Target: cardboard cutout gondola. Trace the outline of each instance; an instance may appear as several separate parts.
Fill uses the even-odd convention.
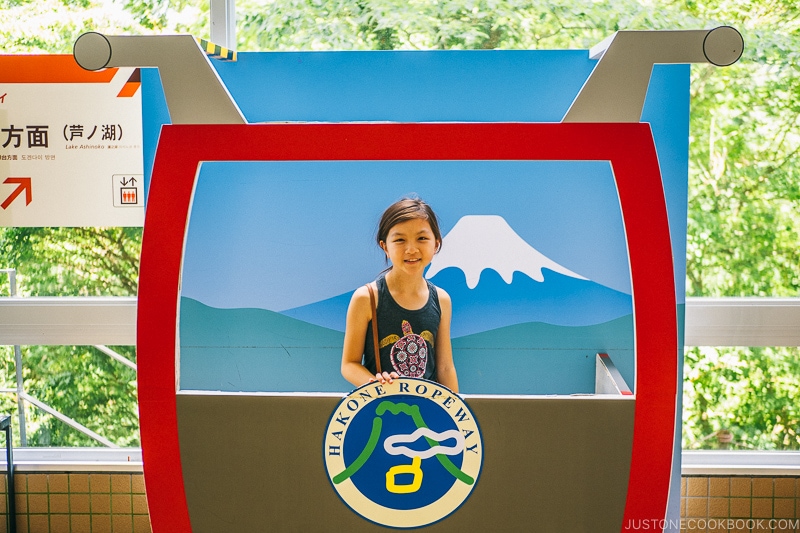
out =
[[[87,33],[75,43],[75,60],[88,69],[116,66],[158,66],[172,123],[162,127],[149,190],[141,266],[138,323],[139,390],[143,455],[153,531],[369,531],[383,526],[451,531],[616,531],[666,516],[674,472],[679,336],[673,246],[659,158],[650,124],[640,121],[654,63],[734,63],[742,53],[742,37],[731,27],[707,31],[619,32],[590,53],[597,64],[560,122],[336,123],[249,124],[220,76],[192,37],[109,37]],[[356,189],[366,183],[395,197],[413,187],[424,196],[456,191],[443,249],[426,275],[454,296],[454,353],[462,382],[462,397],[420,380],[399,380],[392,388],[369,385],[347,394],[338,376],[342,307],[350,292],[329,287],[312,295],[294,289],[304,273],[301,246],[327,250],[320,242],[343,216],[362,222],[386,204],[363,208]],[[595,218],[596,226],[613,225],[623,248],[626,281],[613,290],[534,247],[526,221],[556,203],[570,179],[593,192],[596,180],[608,183],[564,211],[577,218],[594,202],[610,205]],[[209,282],[202,272],[213,259],[223,262],[262,246],[271,250],[257,259],[275,267],[252,274],[250,292],[264,291],[265,306],[253,304],[245,290],[236,304],[216,299],[232,281]],[[197,213],[257,227],[262,242],[242,239],[234,252],[222,241],[205,248],[201,236],[214,231]],[[264,187],[267,206],[247,202],[262,193],[239,192],[240,208],[209,214],[229,189],[248,181]],[[491,265],[459,244],[475,234],[498,263]],[[607,351],[605,328],[619,328],[631,346]],[[499,208],[492,190],[509,188],[517,194]],[[291,57],[335,64],[342,56],[320,54]],[[305,215],[316,219],[318,230],[299,228]],[[405,55],[402,62],[434,57]]]

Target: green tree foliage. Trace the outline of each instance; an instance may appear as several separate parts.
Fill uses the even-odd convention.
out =
[[[0,255],[3,259],[1,268],[17,268],[20,294],[28,296],[131,296],[136,295],[142,232],[141,228],[5,228],[0,230]]]
[[[800,9],[794,5],[778,5],[765,12],[748,12],[746,3],[735,15],[739,26],[745,29],[747,48],[742,63],[723,69],[701,67],[696,69],[692,89],[692,121],[690,149],[690,183],[687,294],[698,296],[797,296],[800,289],[800,264],[798,250],[800,239],[800,173],[796,164],[800,141],[800,39]]]
[[[800,449],[800,408],[797,401],[800,396],[800,359],[797,348],[792,350],[773,348],[730,349],[696,348],[686,353],[687,372],[685,389],[684,448],[715,448],[720,446],[717,436],[724,431],[732,433],[733,441],[729,447],[741,449]]]
[[[136,295],[141,237],[140,228],[0,228],[0,268],[17,268],[19,293],[25,296],[131,296]],[[56,346],[35,346],[22,348],[25,388],[28,393],[119,445],[139,445],[135,373],[92,347]],[[163,27],[143,25],[119,3],[87,0],[0,0],[0,53],[70,53],[75,40],[84,32],[97,31],[113,34],[144,34]],[[48,446],[97,445],[94,441],[34,407],[27,406],[28,445]],[[1,347],[0,382],[4,388],[15,388],[15,369],[13,352],[10,347]],[[5,394],[0,396],[2,413],[16,410],[15,398]],[[116,351],[135,361],[134,347],[117,347]],[[8,295],[7,278],[0,277],[0,295]]]
[[[405,1],[401,0],[334,0],[330,1],[280,0],[270,1],[244,0],[237,4],[239,44],[241,50],[418,49],[465,49],[590,47],[620,28],[654,28],[669,27],[671,21],[658,10],[651,9],[634,0],[619,0],[611,4],[588,1],[492,0]],[[675,18],[686,19],[680,10],[673,10]]]
[[[687,294],[691,296],[797,296],[800,292],[800,178],[796,159],[800,146],[800,62],[800,10],[795,2],[722,2],[693,7],[698,16],[722,16],[745,33],[746,51],[741,62],[729,68],[696,67],[693,74],[687,267]],[[754,348],[692,349],[686,353],[684,448],[711,448],[719,446],[716,435],[723,430],[732,432],[735,448],[800,449],[800,415],[796,406],[800,384],[800,350],[793,348]]]
[[[611,2],[580,0],[241,0],[237,2],[238,50],[303,50],[396,49],[589,48],[618,29],[694,29],[729,24],[742,31],[746,44],[745,57],[734,67],[694,66],[692,80],[687,294],[693,296],[797,296],[800,285],[800,185],[796,163],[800,142],[800,71],[800,9],[794,0],[693,0],[677,1],[615,0]],[[800,380],[798,349],[689,349],[686,358],[685,447],[712,447],[716,431],[730,430],[741,447],[800,449],[796,401]],[[0,20],[0,48],[8,52],[35,51],[68,52],[76,36],[89,29],[119,33],[156,33],[182,31],[208,38],[208,1],[128,0],[122,12],[118,3],[89,0],[0,0],[0,13],[13,15]],[[138,236],[104,230],[80,230],[112,233],[90,237],[77,230],[6,230],[0,246],[4,253],[13,253],[27,294],[134,294]],[[98,356],[80,348],[70,353],[86,367]],[[126,241],[126,255],[110,249],[115,241]]]
[[[139,446],[136,376],[133,370],[113,360],[92,346],[33,346],[23,348],[26,392],[120,446]],[[26,407],[31,424],[28,430],[28,446],[100,446],[98,442],[49,415],[45,415],[35,407]],[[132,346],[112,348],[132,360],[136,352]]]
[[[0,0],[0,53],[71,53],[74,41],[82,34],[88,31],[98,31],[111,34],[146,33],[149,28],[139,25],[132,16],[123,9],[121,4],[108,1],[104,2],[91,0]]]
[[[0,268],[16,268],[19,293],[25,296],[123,296],[136,294],[142,230],[138,228],[1,228],[0,233]],[[139,445],[135,372],[92,347],[80,346],[32,346],[22,348],[24,388],[29,394],[119,445]],[[26,405],[28,446],[86,446],[99,445],[95,441],[35,407]],[[3,362],[0,366],[0,381],[4,388],[14,388],[16,384],[13,352],[9,347],[2,351]],[[17,409],[13,398],[3,394],[0,406],[4,413]],[[135,361],[135,349],[130,346],[114,348],[119,353]],[[3,294],[8,294],[7,279],[0,279]]]

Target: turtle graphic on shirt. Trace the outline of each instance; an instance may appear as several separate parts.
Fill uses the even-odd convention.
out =
[[[427,329],[419,335],[413,333],[410,323],[404,319],[401,325],[403,337],[396,335],[390,335],[384,338],[380,344],[381,349],[391,343],[390,361],[395,371],[402,376],[419,378],[423,376],[426,368],[429,349],[426,340],[433,344],[433,336]]]

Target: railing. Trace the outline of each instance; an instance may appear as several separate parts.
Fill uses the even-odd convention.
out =
[[[735,346],[760,347],[800,346],[800,298],[727,297],[721,298],[686,298],[685,333],[685,347],[731,347]]]
[[[0,298],[0,345],[94,345],[109,356],[131,368],[135,368],[135,364],[118,354],[111,355],[105,345],[134,345],[136,334],[136,297],[23,297],[13,296],[9,298]],[[718,347],[731,346],[800,346],[800,298],[752,298],[687,298],[685,309],[685,345]],[[766,456],[750,466],[759,471],[784,468],[782,462],[775,463],[775,452],[749,452],[745,455],[736,455],[743,452],[731,452],[712,456],[705,452],[684,452],[686,468],[703,471],[722,468],[728,465],[735,470],[746,469],[749,459],[761,455]],[[17,389],[7,389],[1,392],[17,393],[20,402],[25,401],[46,410],[22,390],[19,380]],[[796,461],[797,453],[788,453],[792,461]],[[705,460],[712,461],[708,466],[701,463]]]
[[[0,345],[134,345],[136,338],[136,297],[13,297],[0,299]],[[718,347],[733,346],[800,346],[800,298],[777,298],[746,297],[742,298],[686,298],[685,345]]]
[[[75,304],[80,301],[79,308],[88,309],[84,305],[89,300],[96,300],[97,305],[94,313],[111,321],[128,318],[109,313],[109,309],[118,308],[116,298],[87,299],[83,298],[18,298],[16,286],[16,270],[3,268],[0,272],[9,275],[10,297],[0,300],[11,304],[7,307],[8,313],[0,312],[0,324],[8,327],[9,340],[5,341],[6,333],[0,335],[0,345],[13,345],[15,360],[16,388],[0,388],[0,394],[16,394],[18,409],[20,442],[23,447],[27,446],[25,406],[26,402],[50,415],[94,440],[110,448],[119,448],[114,443],[26,392],[24,388],[21,345],[66,345],[71,344],[66,333],[68,328],[75,336],[76,344],[85,344],[89,337],[95,342],[109,340],[109,344],[122,345],[135,343],[135,326],[132,338],[126,338],[124,342],[115,342],[117,331],[109,332],[107,327],[101,327],[93,333],[87,333],[86,323],[81,321],[87,317],[75,312]],[[42,338],[41,326],[36,318],[44,316],[61,330],[51,342],[49,338]],[[94,344],[95,348],[117,361],[136,371],[136,364],[102,344]],[[135,298],[133,302],[132,318],[135,324]],[[25,305],[16,305],[24,301]]]

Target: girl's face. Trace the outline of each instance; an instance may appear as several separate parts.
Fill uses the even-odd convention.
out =
[[[426,219],[417,218],[405,221],[397,224],[390,229],[386,239],[381,245],[391,262],[393,270],[398,269],[408,274],[422,274],[424,270],[430,263],[440,244],[436,239],[429,223]]]

